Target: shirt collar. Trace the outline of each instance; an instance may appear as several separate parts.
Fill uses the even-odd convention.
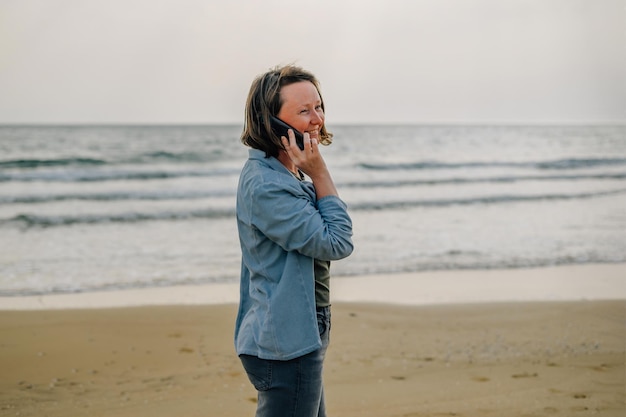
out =
[[[271,156],[267,158],[265,152],[257,149],[249,149],[249,159],[254,160],[260,160],[274,170],[277,171],[286,173],[290,175],[294,175],[276,158]]]

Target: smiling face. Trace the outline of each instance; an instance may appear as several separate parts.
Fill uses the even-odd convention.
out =
[[[319,133],[324,123],[324,114],[322,106],[321,98],[317,89],[313,83],[309,81],[302,81],[283,86],[280,91],[281,107],[277,117],[295,128],[301,132],[309,132],[311,139],[320,139]]]
[[[258,76],[252,83],[246,102],[244,129],[241,136],[242,143],[252,148],[264,151],[267,157],[277,157],[284,147],[279,136],[274,133],[271,128],[271,116],[276,116],[292,126],[301,133],[308,132],[311,138],[317,139],[318,143],[325,145],[331,144],[333,136],[325,127],[324,102],[319,89],[319,83],[313,74],[297,66],[289,65],[282,67],[278,67]]]

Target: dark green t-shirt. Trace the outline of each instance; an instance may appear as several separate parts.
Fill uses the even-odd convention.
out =
[[[315,292],[316,307],[326,307],[330,306],[330,261],[325,261],[314,259]],[[298,169],[298,175],[293,174],[295,178],[301,181],[304,179],[303,173]]]
[[[316,307],[326,307],[330,306],[330,261],[324,261],[315,259],[314,262],[315,288]]]

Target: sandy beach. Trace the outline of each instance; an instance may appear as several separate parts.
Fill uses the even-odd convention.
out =
[[[492,288],[485,297],[492,271],[484,272],[485,280],[473,281],[474,291],[464,297],[435,283],[448,283],[454,276],[460,288],[469,288],[467,280],[479,271],[413,275],[428,297],[406,297],[408,275],[390,276],[385,298],[368,277],[336,280],[337,294],[333,307],[333,326],[325,371],[328,411],[331,416],[413,417],[426,416],[625,416],[626,300],[623,281],[624,264],[498,271],[499,278],[512,283],[527,275],[527,293],[520,293],[520,286]],[[256,396],[233,350],[232,334],[237,305],[229,299],[232,287],[225,287],[218,300],[153,302],[127,299],[126,305],[111,306],[111,301],[87,308],[79,300],[90,295],[65,296],[66,308],[47,299],[37,308],[24,298],[21,306],[0,301],[0,416],[253,416]],[[608,290],[592,292],[581,281],[607,286]],[[543,282],[543,290],[530,290],[538,282]]]

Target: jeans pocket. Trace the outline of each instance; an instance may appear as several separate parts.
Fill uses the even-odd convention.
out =
[[[326,321],[324,317],[318,314],[317,319],[318,325],[318,329],[320,337],[323,337],[324,333],[326,333],[328,326]]]
[[[318,328],[319,334],[323,342],[328,340],[331,327],[330,309],[328,307],[323,310],[317,311],[317,318]]]
[[[270,389],[272,376],[272,364],[269,360],[264,360],[254,356],[240,354],[240,359],[247,374],[248,378],[257,391],[266,391]]]

